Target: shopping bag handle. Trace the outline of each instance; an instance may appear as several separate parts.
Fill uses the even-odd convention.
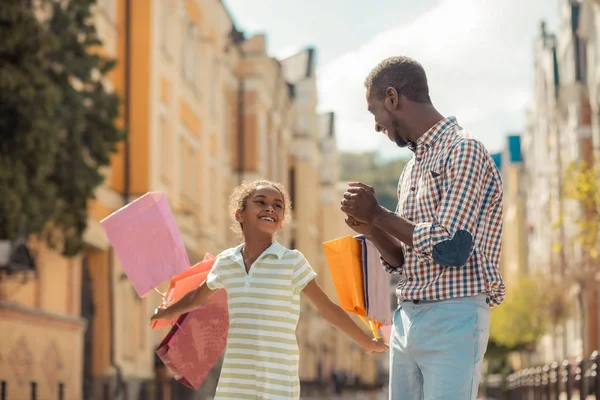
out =
[[[166,295],[161,292],[155,286],[154,291],[155,291],[162,297],[165,304],[165,306],[169,307],[171,305],[166,296]],[[185,334],[187,335],[180,324],[179,324],[178,320],[176,320],[172,323],[172,327],[174,325],[178,326],[181,331]]]
[[[373,321],[373,320],[369,318],[368,320],[363,317],[359,315],[360,318],[363,323],[369,328],[375,339],[379,340],[381,337],[379,334],[378,329],[376,325]]]

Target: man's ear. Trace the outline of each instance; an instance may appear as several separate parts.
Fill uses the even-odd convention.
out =
[[[388,87],[386,90],[385,95],[384,104],[386,108],[388,111],[392,111],[398,108],[399,108],[400,102],[400,97],[396,89],[392,87]]]

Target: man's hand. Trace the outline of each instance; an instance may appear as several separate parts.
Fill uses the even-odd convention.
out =
[[[353,217],[348,215],[345,221],[348,226],[356,232],[365,236],[370,236],[373,230],[373,226],[372,224],[364,223],[358,221]]]
[[[376,199],[374,189],[371,187],[362,183],[356,182],[358,183],[349,183],[349,187],[344,194],[341,203],[341,210],[348,215],[354,218],[356,221],[367,224],[372,224],[374,218],[379,208],[379,205]]]

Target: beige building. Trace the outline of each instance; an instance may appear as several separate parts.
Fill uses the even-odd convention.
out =
[[[508,135],[503,152],[492,155],[502,175],[504,189],[503,206],[503,221],[501,267],[501,272],[508,285],[516,281],[520,275],[528,273],[528,263],[526,213],[526,179],[521,147],[521,135]]]
[[[565,198],[563,192],[566,166],[571,162],[581,160],[593,162],[594,102],[590,100],[593,91],[589,89],[589,79],[594,77],[596,67],[590,63],[588,48],[597,42],[597,32],[592,27],[590,14],[597,5],[570,1],[561,1],[559,9],[559,24],[556,34],[547,33],[544,24],[535,43],[535,67],[534,104],[529,112],[522,142],[527,194],[526,219],[528,258],[527,266],[530,271],[540,271],[566,281],[580,268],[584,258],[583,249],[574,240],[578,233],[577,221],[583,219],[583,211],[579,203]],[[549,362],[565,358],[585,355],[598,347],[598,298],[596,288],[586,289],[584,294],[583,313],[578,309],[577,294],[580,287],[573,285],[572,290],[564,295],[573,305],[570,316],[564,323],[557,327],[539,343],[537,362]],[[581,38],[582,32],[590,33],[595,37]]]
[[[229,228],[228,197],[233,187],[243,180],[266,178],[284,183],[291,192],[294,207],[293,222],[283,230],[282,244],[302,250],[319,275],[318,281],[333,298],[335,294],[321,247],[322,242],[348,233],[338,204],[342,193],[337,186],[337,154],[333,114],[318,115],[314,49],[309,49],[279,62],[267,54],[264,35],[247,38],[235,26],[221,0],[100,0],[95,15],[96,26],[104,44],[100,52],[119,61],[109,83],[123,99],[121,123],[130,133],[105,172],[106,182],[96,191],[96,199],[90,202],[85,251],[78,257],[65,259],[35,242],[38,276],[24,284],[17,278],[0,280],[0,327],[9,335],[0,342],[0,380],[8,382],[9,398],[30,398],[30,380],[36,380],[38,393],[57,393],[60,384],[66,399],[92,398],[133,399],[156,390],[156,380],[164,381],[165,394],[178,399],[193,399],[203,394],[184,390],[180,385],[170,385],[159,364],[155,369],[154,349],[167,331],[150,331],[147,321],[160,300],[156,293],[139,300],[128,281],[98,222],[134,199],[150,191],[165,191],[192,263],[199,261],[206,252],[216,253],[237,243]],[[304,301],[298,332],[301,355],[300,375],[304,391],[323,390],[333,370],[341,370],[367,384],[374,382],[381,357],[365,355],[336,330],[326,325],[313,307]],[[213,391],[218,376],[215,370],[201,390],[207,394]]]
[[[579,20],[579,28],[578,33],[585,47],[585,53],[587,61],[586,72],[586,81],[588,93],[590,101],[591,110],[592,128],[594,140],[594,147],[597,152],[600,151],[600,0],[583,0],[580,11]]]

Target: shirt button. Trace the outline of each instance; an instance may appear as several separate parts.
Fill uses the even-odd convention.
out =
[[[416,160],[418,162],[422,161],[421,160],[421,157],[417,157]]]
[[[409,282],[410,281],[413,281],[413,277],[411,276],[412,277],[408,277]]]
[[[415,192],[414,191],[416,190],[415,187],[411,187],[411,191]]]
[[[409,253],[413,251],[412,248],[407,248],[407,252],[409,252]]]

